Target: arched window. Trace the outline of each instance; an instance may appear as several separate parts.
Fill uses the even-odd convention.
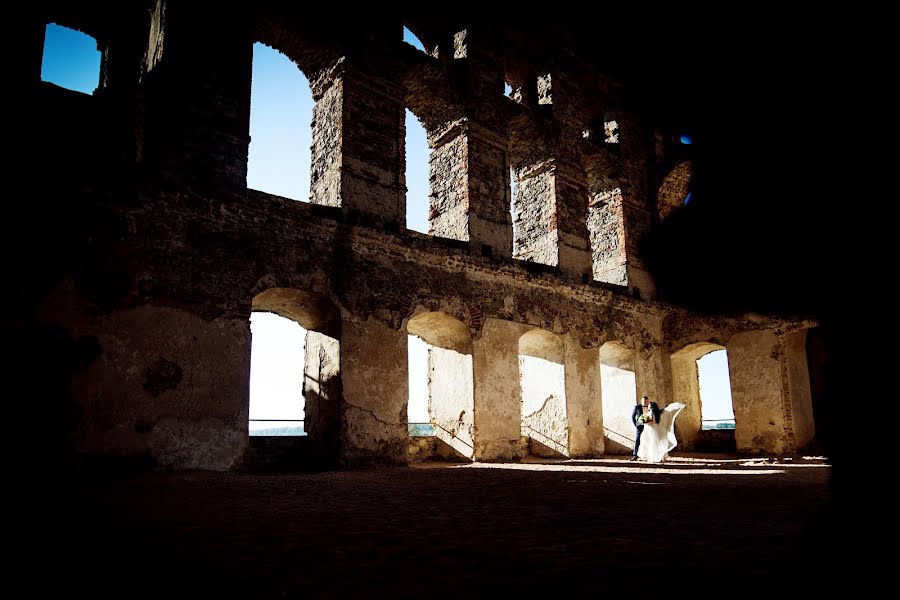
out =
[[[255,43],[253,47],[253,65],[251,94],[250,137],[247,182],[249,188],[296,200],[308,201],[310,193],[311,147],[312,140],[311,127],[314,103],[307,78],[295,63],[280,52],[262,43]]]
[[[533,330],[519,337],[519,365],[522,400],[522,435],[529,439],[530,453],[541,456],[568,456],[569,452],[565,386],[564,343],[558,336],[543,330]]]
[[[91,94],[98,88],[101,64],[101,54],[97,47],[97,41],[89,35],[54,23],[46,25],[41,73],[41,80],[71,90]]]
[[[471,459],[474,453],[473,429],[474,423],[474,388],[471,332],[464,323],[442,312],[428,312],[414,315],[407,324],[409,347],[409,397],[408,412],[410,436],[433,436],[435,443],[434,452],[445,458]]]
[[[729,373],[727,354],[726,349],[720,349],[708,353],[696,360],[698,374],[702,429],[734,429],[735,421]]]
[[[252,338],[249,417],[249,432],[251,436],[304,436],[305,402],[303,392],[303,368],[305,360],[306,330],[293,320],[268,312],[254,312],[251,316],[251,332]]]
[[[249,433],[253,437],[288,436],[308,436],[318,453],[336,460],[340,425],[340,318],[336,308],[329,300],[315,294],[291,288],[270,288],[253,297],[251,319],[251,364],[249,406]]]
[[[605,444],[606,452],[612,453],[629,454],[633,451],[635,436],[635,427],[631,420],[631,415],[637,400],[636,376],[634,369],[634,352],[619,342],[608,342],[600,348],[601,395]]]

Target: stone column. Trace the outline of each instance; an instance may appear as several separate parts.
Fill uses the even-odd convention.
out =
[[[587,220],[592,252],[592,271],[594,280],[624,286],[628,284],[623,197],[619,176],[620,161],[618,155],[604,149],[586,158],[589,193],[588,214]]]
[[[785,354],[784,361],[785,378],[788,386],[787,390],[790,398],[791,416],[791,421],[794,437],[795,448],[802,448],[809,444],[815,436],[815,426],[813,417],[812,400],[809,371],[806,352],[806,330],[802,330],[785,334],[784,339]]]
[[[510,257],[512,253],[512,230],[509,191],[509,168],[506,137],[499,133],[469,121],[461,121],[454,124],[432,141],[433,149],[430,159],[430,222],[432,235],[470,242],[473,251],[478,254]]]
[[[406,334],[371,318],[365,322],[349,316],[342,320],[340,371],[343,384],[343,404],[341,412],[342,430],[342,460],[349,465],[373,463],[406,464],[408,460],[407,446],[408,434],[407,416],[408,396],[408,343]]]
[[[565,387],[566,407],[569,429],[569,453],[571,457],[597,457],[604,453],[602,402],[600,383],[600,357],[598,348],[585,349],[569,336],[565,337]]]
[[[699,386],[699,373],[697,365],[697,354],[685,351],[675,353],[670,355],[672,378],[672,397],[674,401],[682,402],[687,405],[677,419],[675,425],[675,433],[682,450],[689,450],[693,448],[702,428],[702,419]],[[731,358],[729,353],[729,363]]]
[[[622,204],[622,215],[620,224],[624,245],[628,288],[631,293],[647,299],[655,298],[656,294],[655,282],[641,258],[639,251],[640,243],[653,224],[653,215],[650,209],[652,191],[648,190],[647,179],[647,134],[637,118],[626,113],[618,115],[621,146]]]
[[[488,318],[484,323],[481,337],[473,341],[475,459],[482,461],[514,460],[520,457],[521,421],[521,391],[519,371],[519,339],[523,333],[522,326],[514,323]]]
[[[343,59],[326,70],[311,77],[314,101],[311,183],[310,199],[312,203],[341,207],[356,221],[399,231],[405,222],[405,157],[402,152],[405,133],[405,112],[402,87],[395,83],[369,75],[349,65]]]
[[[144,158],[163,179],[176,184],[221,189],[245,188],[249,139],[249,112],[252,63],[252,40],[249,30],[250,19],[242,7],[224,11],[209,2],[192,3],[159,1],[151,14],[151,38],[144,61],[143,87],[145,95]]]
[[[783,454],[794,452],[793,435],[789,436],[790,400],[785,397],[785,385],[783,368],[784,350],[782,343],[772,330],[760,330],[738,333],[727,342],[727,348],[736,426],[735,437],[738,452]]]
[[[515,199],[516,228],[515,253],[517,258],[558,267],[564,273],[590,280],[592,276],[590,244],[588,240],[587,222],[587,177],[580,168],[556,159],[545,159],[516,169],[516,194]]]

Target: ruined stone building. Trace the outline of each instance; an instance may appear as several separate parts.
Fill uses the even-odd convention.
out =
[[[95,2],[41,2],[22,26],[26,41],[20,50],[30,140],[20,148],[24,162],[54,167],[40,185],[40,201],[11,209],[35,250],[14,254],[11,325],[41,357],[46,370],[34,383],[49,401],[40,409],[50,431],[52,457],[135,461],[163,468],[229,470],[283,458],[318,465],[404,464],[431,455],[468,461],[512,461],[540,452],[575,458],[630,452],[630,409],[644,393],[663,405],[680,400],[688,405],[676,424],[681,451],[725,448],[702,429],[697,359],[714,350],[727,350],[736,424],[730,449],[745,454],[791,455],[816,441],[815,374],[808,359],[807,333],[818,323],[807,315],[742,311],[716,315],[695,313],[657,283],[666,275],[647,260],[645,241],[682,213],[694,171],[694,146],[679,143],[680,130],[645,113],[639,98],[578,51],[578,39],[561,28],[540,39],[521,29],[454,18],[408,18],[386,12],[359,23],[306,18],[300,2],[239,2],[225,10],[192,1],[145,0],[105,7]],[[260,41],[292,59],[310,82],[314,101],[309,203],[247,189],[252,47]],[[251,312],[270,311],[298,322],[308,331],[303,371],[307,437],[264,440],[247,436]],[[46,24],[57,23],[92,35],[102,53],[100,84],[94,95],[76,94],[39,80]],[[424,124],[430,148],[429,235],[406,230],[404,114],[408,108]],[[410,438],[407,420],[407,339],[417,335],[430,346],[430,442]],[[521,355],[560,365],[562,393],[547,399],[539,411],[523,416]],[[603,366],[631,374],[633,384],[624,395],[604,385]],[[426,53],[401,42],[404,25],[422,39]]]

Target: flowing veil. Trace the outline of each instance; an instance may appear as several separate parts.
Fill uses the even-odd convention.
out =
[[[674,427],[675,419],[678,415],[686,406],[685,403],[675,402],[666,406],[662,411],[659,424],[660,432],[660,451],[666,453],[675,448],[677,444],[677,440],[674,433]]]

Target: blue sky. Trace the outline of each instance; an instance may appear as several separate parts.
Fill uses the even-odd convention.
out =
[[[97,49],[97,41],[87,35],[77,31],[51,23],[46,26],[41,75],[41,79],[68,89],[90,94],[97,88],[99,81],[101,54]]]

